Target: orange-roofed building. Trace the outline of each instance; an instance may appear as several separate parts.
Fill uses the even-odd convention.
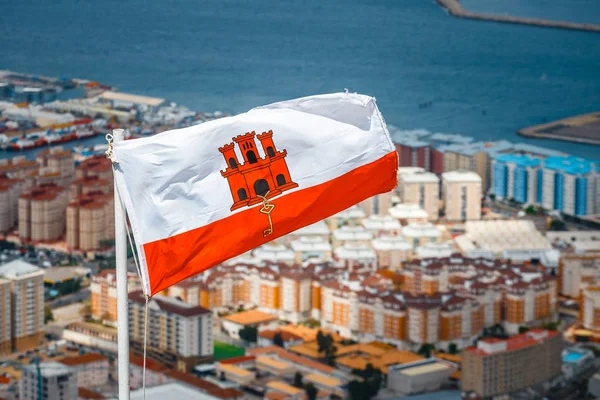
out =
[[[75,198],[79,196],[88,194],[94,192],[101,192],[106,194],[114,192],[114,186],[112,180],[102,179],[95,175],[91,175],[80,178],[75,179],[71,184],[71,198]]]
[[[462,377],[461,384],[463,392],[473,392],[483,398],[491,397],[520,390],[553,379],[561,374],[561,366],[562,336],[560,332],[537,329],[533,329],[525,333],[505,340],[492,338],[480,340],[476,346],[465,349],[462,353]]]
[[[82,162],[77,166],[75,175],[77,179],[91,176],[95,176],[102,179],[112,182],[113,178],[112,167],[112,163],[109,159],[102,155],[98,155],[87,159]]]
[[[116,327],[117,317],[116,275],[115,270],[106,269],[97,274],[92,277],[90,286],[91,296],[91,313],[93,318],[106,324],[111,325]],[[128,291],[131,292],[141,289],[141,285],[137,275],[133,273],[128,273]]]
[[[4,159],[0,160],[0,174],[5,174],[14,179],[19,179],[26,180],[28,184],[25,186],[31,187],[37,174],[39,166],[34,160],[27,160],[25,156],[18,156],[11,159]]]
[[[7,232],[18,224],[18,201],[20,196],[24,189],[24,181],[20,179],[11,179],[5,174],[0,176],[0,232]]]
[[[114,200],[112,194],[106,194],[101,191],[89,192],[70,201],[66,210],[66,233],[67,245],[69,249],[79,249],[84,251],[95,250],[111,247],[114,239]]]
[[[63,358],[57,361],[77,370],[77,381],[79,387],[90,387],[104,385],[108,383],[109,369],[109,363],[108,358],[98,353],[90,353],[86,354]]]
[[[74,158],[71,150],[65,150],[60,146],[56,146],[39,152],[36,156],[36,160],[39,166],[38,180],[38,184],[49,183],[54,183],[59,186],[67,187],[73,179],[75,173]]]
[[[57,240],[64,234],[65,228],[65,213],[68,200],[68,192],[62,187],[52,184],[47,184],[34,187],[24,192],[19,199],[19,234],[22,239],[34,241],[52,241]]]

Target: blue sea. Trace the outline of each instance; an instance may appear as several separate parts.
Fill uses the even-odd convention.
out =
[[[201,111],[242,112],[256,106],[289,98],[347,89],[375,96],[387,122],[403,129],[425,129],[435,132],[460,133],[484,140],[526,141],[515,134],[516,129],[571,115],[600,110],[600,34],[454,19],[431,0],[334,0],[323,1],[209,0],[115,0],[93,1],[65,0],[0,0],[0,68],[45,75],[93,79],[116,86],[121,90],[165,98]],[[462,0],[466,8],[478,11],[600,23],[600,0]],[[600,147],[529,138],[528,142],[591,158],[600,158]],[[432,107],[420,109],[418,104],[432,101]]]

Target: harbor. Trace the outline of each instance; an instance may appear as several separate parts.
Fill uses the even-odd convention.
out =
[[[566,118],[555,121],[521,129],[517,131],[517,134],[526,137],[542,139],[550,139],[589,144],[596,145],[600,145],[600,112],[590,113]]]
[[[89,80],[45,77],[0,70],[0,158],[10,158],[16,154],[34,158],[42,150],[59,145],[63,148],[75,152],[77,160],[83,160],[89,156],[97,155],[105,144],[105,134],[118,127],[127,128],[131,138],[153,135],[164,131],[198,124],[227,115],[218,111],[214,112],[196,112],[166,99],[118,92],[113,87]]]
[[[531,18],[512,16],[472,12],[465,10],[458,0],[435,0],[439,5],[447,10],[449,14],[455,17],[467,19],[488,21],[492,22],[517,24],[552,28],[593,32],[600,33],[600,25],[595,24],[548,20],[544,19]]]

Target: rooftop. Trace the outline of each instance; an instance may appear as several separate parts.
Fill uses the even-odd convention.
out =
[[[594,165],[592,161],[582,158],[572,156],[562,157],[553,156],[555,157],[548,157],[544,162],[544,168],[551,170],[560,171],[564,173],[576,175],[583,174],[587,174],[598,168],[598,165]]]
[[[527,347],[543,343],[543,341],[561,334],[557,331],[551,331],[540,329],[532,329],[532,330],[505,340],[493,338],[483,339],[478,342],[477,347],[471,347],[464,350],[481,355],[488,355],[500,352],[518,350]]]
[[[328,377],[320,374],[309,374],[305,376],[304,375],[304,379],[311,382],[330,387],[334,387],[341,386],[343,383],[339,380],[335,378]]]
[[[430,216],[427,212],[417,204],[404,203],[400,203],[388,209],[388,213],[393,217],[400,220],[415,219],[421,219],[425,220]]]
[[[232,314],[222,318],[223,320],[232,322],[241,325],[255,325],[269,322],[277,320],[277,317],[267,313],[256,310],[248,310]]]
[[[58,376],[66,375],[75,373],[74,369],[63,364],[55,361],[48,361],[46,362],[40,362],[39,366],[42,376],[48,378]],[[36,364],[32,364],[23,367],[23,369],[33,373],[37,375],[36,368],[37,370]]]
[[[502,154],[496,157],[496,161],[498,162],[511,163],[523,168],[530,167],[535,167],[541,165],[541,159],[532,157],[526,155],[518,154],[513,154],[509,153],[507,154]]]
[[[284,382],[280,381],[272,381],[268,383],[267,383],[266,387],[270,389],[276,390],[276,391],[285,393],[293,396],[298,395],[304,392],[303,390],[290,385]]]
[[[43,274],[43,271],[41,269],[34,265],[21,260],[22,259],[16,259],[0,266],[0,276],[10,279],[22,278],[30,275],[34,275]]]
[[[158,106],[164,102],[165,100],[161,98],[157,98],[145,96],[122,93],[110,91],[105,91],[99,96],[101,99],[115,101],[121,101],[136,104],[141,104],[151,106]]]
[[[246,369],[237,366],[232,364],[223,364],[221,363],[219,367],[222,370],[226,372],[231,373],[240,377],[253,376],[254,374]]]
[[[417,172],[399,174],[399,180],[406,183],[438,183],[439,179],[436,174],[430,172],[420,171],[415,171]]]
[[[207,393],[202,392],[195,388],[176,382],[172,382],[157,386],[149,387],[145,388],[145,394],[143,389],[139,389],[131,392],[130,397],[131,400],[164,400],[165,398],[176,399],[205,400],[215,400],[220,398]]]
[[[103,356],[102,354],[96,353],[88,353],[82,355],[67,357],[58,360],[58,362],[68,366],[76,366],[95,362],[104,361],[108,361],[107,357]]]
[[[457,171],[446,172],[442,173],[442,179],[444,182],[459,183],[469,182],[476,183],[481,183],[481,177],[476,173],[471,171],[463,170],[455,170]]]

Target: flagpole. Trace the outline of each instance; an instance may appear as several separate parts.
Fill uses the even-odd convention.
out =
[[[129,379],[129,341],[128,306],[127,267],[127,240],[125,212],[124,207],[117,188],[116,178],[114,184],[115,228],[115,246],[117,297],[117,316],[118,338],[118,374],[119,400],[129,400],[130,396],[129,392],[130,388]],[[113,142],[119,142],[124,140],[124,129],[114,129],[112,132]]]

